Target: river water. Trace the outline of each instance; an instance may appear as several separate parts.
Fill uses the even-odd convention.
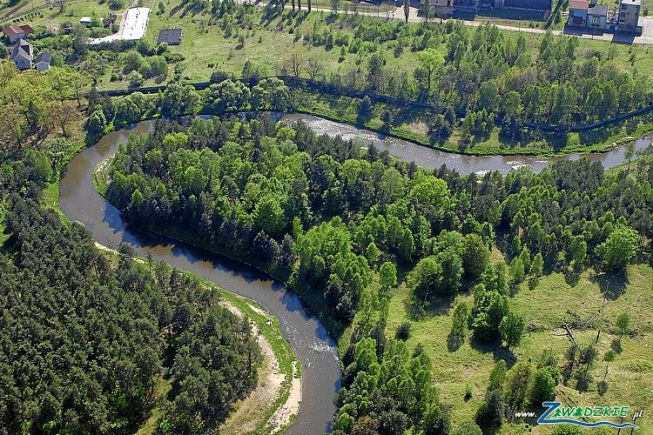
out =
[[[388,151],[391,155],[408,162],[415,162],[418,166],[431,170],[440,168],[444,163],[450,169],[455,170],[462,174],[468,174],[474,172],[480,174],[496,170],[506,173],[510,170],[528,166],[535,172],[539,172],[552,162],[560,160],[577,160],[584,158],[593,161],[599,161],[606,168],[617,166],[625,161],[625,146],[620,147],[606,153],[574,154],[552,157],[530,156],[503,156],[499,155],[483,156],[463,155],[441,151],[401,139],[383,135],[372,131],[310,115],[300,114],[286,114],[280,119],[284,122],[290,123],[298,121],[302,121],[319,134],[325,134],[331,136],[340,136],[346,140],[352,139],[359,140],[362,145],[372,144],[380,151]],[[635,150],[645,149],[651,142],[650,138],[644,137],[635,142]]]
[[[302,366],[302,401],[297,419],[287,432],[291,434],[319,434],[329,431],[335,407],[333,400],[340,384],[341,375],[335,343],[318,319],[306,313],[299,298],[282,284],[247,266],[227,258],[168,239],[144,234],[126,225],[117,209],[105,201],[97,192],[92,181],[93,173],[97,165],[115,154],[121,144],[126,142],[130,133],[144,133],[152,130],[153,122],[144,121],[129,129],[112,132],[103,137],[96,145],[85,149],[71,161],[61,182],[60,203],[63,212],[72,220],[82,223],[99,243],[114,248],[123,242],[132,246],[140,256],[151,255],[153,259],[163,261],[175,267],[192,272],[234,293],[257,300],[265,310],[279,319],[282,332]],[[290,114],[280,117],[283,122],[304,121],[319,134],[339,135],[346,139],[358,138],[368,144],[373,144],[381,151],[388,150],[391,155],[429,169],[439,168],[443,164],[464,174],[474,172],[481,173],[493,170],[505,171],[523,166],[529,166],[535,171],[539,171],[555,159],[578,160],[581,155],[571,155],[559,158],[484,156],[466,156],[438,151],[409,142],[308,115]],[[584,156],[600,162],[607,168],[624,162],[624,148],[606,153]],[[650,139],[640,139],[635,145],[638,150],[650,144]]]
[[[297,419],[287,433],[294,434],[320,434],[328,431],[335,410],[334,399],[340,384],[340,371],[335,343],[317,318],[306,313],[299,298],[282,284],[271,279],[251,268],[223,257],[164,238],[148,236],[126,225],[117,209],[108,203],[95,190],[92,180],[94,169],[97,165],[117,152],[120,144],[126,142],[130,133],[151,131],[153,124],[147,121],[138,124],[134,129],[113,132],[106,135],[95,145],[82,151],[69,165],[61,182],[60,205],[67,217],[83,224],[98,243],[114,248],[124,242],[132,246],[140,256],[145,256],[149,253],[153,259],[163,261],[175,267],[192,272],[234,293],[257,300],[266,311],[279,319],[282,333],[289,343],[302,368],[302,401]]]

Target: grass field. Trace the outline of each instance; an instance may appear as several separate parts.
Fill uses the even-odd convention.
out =
[[[463,420],[472,418],[483,398],[491,369],[497,360],[503,358],[511,365],[515,358],[536,360],[546,348],[552,350],[561,364],[570,341],[560,334],[562,321],[584,322],[592,318],[587,329],[575,329],[575,337],[583,346],[592,343],[597,336],[597,328],[602,330],[598,345],[599,355],[590,372],[594,380],[586,393],[579,393],[574,389],[573,381],[567,386],[558,386],[558,398],[566,402],[572,400],[579,404],[594,405],[618,403],[628,404],[634,410],[643,408],[645,416],[653,414],[653,381],[653,321],[648,310],[653,300],[653,270],[650,266],[636,265],[628,268],[628,282],[612,285],[622,293],[615,298],[601,276],[590,270],[580,275],[575,283],[561,273],[554,273],[541,279],[532,291],[525,283],[511,300],[512,309],[525,317],[528,332],[519,346],[510,352],[502,347],[473,344],[468,336],[460,348],[454,351],[448,350],[447,339],[452,324],[451,309],[458,302],[464,300],[472,307],[473,302],[470,294],[461,294],[454,300],[443,300],[433,314],[422,320],[413,321],[408,345],[422,344],[433,363],[434,379],[440,390],[443,401],[452,406],[452,423],[454,427]],[[404,320],[410,319],[410,291],[403,284],[391,297],[387,335],[393,337],[397,328]],[[614,320],[621,312],[628,312],[631,318],[632,333],[622,339],[622,352],[610,363],[603,361],[604,356],[617,336]],[[547,434],[551,432],[544,427],[530,427],[525,423],[508,423],[502,427],[499,434]],[[603,378],[607,366],[608,391],[602,396],[597,392],[597,382]],[[653,421],[645,418],[640,421],[643,433],[653,433]],[[471,389],[472,397],[467,401],[464,397],[467,389]]]
[[[0,23],[3,22],[15,21],[21,24],[27,23],[33,26],[43,26],[54,31],[59,30],[61,24],[65,22],[78,23],[80,18],[87,16],[91,18],[94,14],[105,19],[111,13],[116,14],[122,11],[110,11],[107,1],[99,2],[96,0],[66,0],[65,4],[64,13],[60,12],[59,7],[55,5],[53,1],[43,0],[25,0],[12,7],[6,6],[0,6]]]
[[[182,44],[170,47],[170,51],[184,55],[182,79],[193,81],[206,81],[214,70],[219,69],[239,75],[248,60],[261,69],[264,74],[277,74],[288,59],[291,51],[296,50],[306,58],[314,57],[320,60],[323,66],[322,75],[342,75],[357,68],[367,57],[347,52],[341,59],[340,47],[325,51],[324,46],[316,47],[303,41],[302,35],[332,26],[332,30],[353,33],[353,28],[347,17],[336,19],[329,13],[315,11],[309,15],[305,12],[292,14],[288,7],[282,17],[266,18],[263,8],[247,16],[245,25],[233,27],[229,35],[205,10],[197,12],[184,7],[180,0],[160,0],[166,12],[160,13],[156,2],[149,22],[146,39],[154,43],[161,29],[175,27],[183,29]],[[632,46],[613,44],[603,41],[580,39],[579,57],[597,55],[603,58],[614,58],[618,68],[629,72],[653,71],[653,56],[650,47]],[[393,56],[394,40],[379,45],[379,52],[385,56],[387,70],[412,73],[417,63],[417,54],[407,49],[398,57]],[[543,35],[529,34],[526,39],[529,50],[535,55]],[[99,86],[103,88],[126,87],[126,82],[109,83],[107,75]],[[518,32],[503,31],[510,37],[516,37]],[[239,39],[242,34],[246,38],[243,45]],[[380,18],[366,17],[367,20],[384,20]],[[154,84],[152,79],[145,84]],[[409,24],[416,27],[421,24]]]

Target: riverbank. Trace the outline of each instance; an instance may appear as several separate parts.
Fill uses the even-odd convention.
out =
[[[295,420],[301,401],[301,366],[295,357],[288,342],[282,336],[278,319],[262,310],[254,301],[235,294],[187,271],[181,273],[192,275],[220,291],[225,306],[235,314],[246,317],[250,320],[262,354],[264,358],[256,389],[245,399],[237,404],[227,420],[221,428],[221,433],[230,434],[263,434],[281,432]],[[53,209],[65,223],[72,223],[60,207],[59,200],[62,174],[56,174],[56,181],[51,182],[45,187],[41,202],[45,207]],[[95,168],[93,180],[97,189],[105,192],[107,184],[102,182],[111,161],[110,157]],[[159,426],[155,421],[160,414],[155,406],[139,431],[141,435],[153,434]],[[83,141],[74,151],[66,155],[64,167],[83,149]],[[96,242],[96,247],[109,255],[117,255],[116,251]],[[4,209],[0,208],[0,233],[3,233]],[[166,380],[161,381],[161,390],[165,391]],[[1,235],[0,242],[4,242]]]
[[[158,236],[167,237],[191,246],[216,254],[247,265],[280,282],[286,283],[288,276],[276,274],[264,268],[263,265],[249,258],[244,258],[225,247],[218,250],[203,239],[181,228],[169,226],[163,231],[157,227],[138,225],[144,230]],[[323,297],[312,292],[307,288],[298,284],[291,288],[297,294],[308,309],[310,314],[316,314],[332,337],[337,341],[347,327],[332,317],[329,312],[324,309],[326,305]],[[110,182],[108,173],[110,168],[110,163],[98,165],[94,173],[93,182],[98,192],[106,199],[106,192]],[[109,162],[109,158],[104,162]]]
[[[357,118],[359,99],[342,96],[340,97],[293,89],[295,100],[295,112],[315,116],[365,129],[381,135],[409,141],[421,146],[449,153],[472,156],[517,156],[560,157],[575,154],[606,153],[633,141],[647,133],[653,131],[653,122],[650,115],[637,117],[638,123],[637,128],[629,130],[623,125],[598,129],[589,134],[571,133],[541,133],[542,138],[535,141],[523,143],[508,143],[500,139],[498,126],[494,128],[488,139],[474,143],[464,144],[460,130],[455,127],[450,138],[441,143],[432,142],[428,135],[428,127],[424,119],[431,116],[426,110],[412,109],[403,109],[380,103],[374,104],[369,119],[361,123]],[[392,113],[393,121],[388,128],[381,119],[384,112]]]
[[[208,288],[215,289],[220,292],[221,299],[220,303],[231,312],[241,318],[245,317],[249,320],[264,360],[259,368],[257,386],[246,398],[235,404],[228,418],[220,427],[220,433],[229,434],[264,434],[280,432],[295,420],[301,401],[301,367],[293,354],[287,341],[282,337],[278,320],[257,306],[256,302],[234,294],[216,285],[189,272],[181,270],[181,274],[186,274],[202,281]],[[139,431],[138,435],[149,435],[155,433],[159,423],[154,421],[159,414],[156,405]],[[96,247],[114,259],[119,252],[96,242]],[[147,261],[143,258],[138,257],[134,260],[143,263]],[[168,382],[162,380],[163,385]]]
[[[153,127],[152,121],[138,124],[127,130],[121,130],[108,133],[94,145],[85,149],[69,164],[58,188],[60,192],[58,205],[71,221],[77,221],[85,226],[95,240],[114,248],[124,242],[133,247],[138,255],[167,263],[180,270],[187,271],[237,295],[253,300],[272,316],[273,326],[278,325],[281,339],[287,343],[296,362],[285,366],[290,367],[289,392],[285,399],[280,398],[275,405],[279,413],[267,414],[273,418],[268,421],[290,434],[321,433],[327,431],[330,426],[335,409],[333,398],[340,382],[341,373],[335,344],[322,324],[314,317],[309,315],[296,295],[250,267],[184,244],[175,242],[169,237],[153,237],[125,225],[118,211],[104,200],[98,193],[93,181],[95,169],[101,162],[114,155],[120,144],[126,143],[130,134],[150,132]],[[301,399],[301,409],[295,418],[296,409]],[[264,427],[257,433],[268,433]]]

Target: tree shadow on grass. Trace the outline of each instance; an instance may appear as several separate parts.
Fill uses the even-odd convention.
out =
[[[504,347],[497,341],[487,342],[474,337],[472,337],[470,344],[475,349],[485,353],[492,353],[495,362],[502,360],[506,361],[507,368],[511,368],[517,360],[517,358],[509,348]]]
[[[590,277],[590,281],[597,284],[606,298],[612,301],[617,299],[624,293],[628,283],[628,279],[625,272],[612,273],[608,272],[594,274]]]
[[[575,270],[568,270],[564,271],[564,277],[566,284],[570,286],[571,287],[575,287],[578,283],[580,281],[581,273],[580,271],[573,269]]]
[[[449,295],[443,296],[434,297],[433,300],[425,302],[425,301],[417,299],[413,296],[406,300],[406,309],[412,321],[413,320],[423,320],[430,317],[441,315],[446,315],[449,311],[452,303],[455,298],[455,295]]]

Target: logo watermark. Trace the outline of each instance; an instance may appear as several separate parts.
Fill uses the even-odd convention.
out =
[[[562,406],[562,402],[551,402],[547,401],[542,404],[547,409],[537,420],[537,424],[568,424],[580,426],[586,428],[593,428],[606,426],[619,429],[630,428],[636,429],[639,427],[635,423],[637,419],[643,417],[643,411],[641,410],[634,413],[630,417],[630,408],[627,406],[574,406],[570,407],[566,406]],[[617,418],[622,420],[620,424],[610,420],[588,421],[581,420],[593,418]],[[632,422],[624,422],[629,416]]]

